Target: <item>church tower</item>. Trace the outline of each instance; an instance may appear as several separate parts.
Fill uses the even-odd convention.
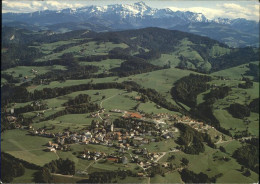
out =
[[[111,128],[111,132],[115,131],[114,130],[114,126],[112,121]]]

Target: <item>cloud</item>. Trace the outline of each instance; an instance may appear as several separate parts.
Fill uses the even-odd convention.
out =
[[[232,19],[239,18],[243,18],[251,20],[254,20],[258,21],[259,19],[259,6],[257,5],[250,5],[242,6],[238,4],[232,3],[224,3],[222,4],[217,4],[216,7],[212,8],[204,7],[194,7],[184,8],[172,7],[168,7],[172,10],[175,11],[179,10],[180,11],[189,11],[197,13],[201,13],[205,15],[208,19],[212,19],[220,17],[221,18],[228,18]]]
[[[217,17],[219,17],[219,15],[220,15],[224,12],[220,9],[216,9],[201,7],[197,7],[185,8],[169,7],[171,10],[176,11],[188,11],[197,13],[201,13],[205,15],[208,19],[213,19]]]
[[[84,3],[79,2],[63,1],[2,1],[2,12],[4,13],[8,12],[23,13],[39,11],[46,10],[59,10],[69,8],[75,9],[81,7],[85,6]]]

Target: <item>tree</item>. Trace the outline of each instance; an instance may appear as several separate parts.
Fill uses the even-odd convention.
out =
[[[247,168],[243,174],[247,177],[249,177],[251,174],[250,170],[248,169]]]
[[[228,111],[233,117],[243,119],[245,117],[251,116],[250,115],[250,109],[246,106],[241,104],[235,103],[233,104],[231,104],[228,109]]]
[[[219,147],[220,151],[221,151],[225,153],[226,153],[226,151],[224,147],[222,146]]]
[[[34,179],[36,183],[51,183],[53,182],[53,178],[52,177],[49,169],[45,167],[43,167],[39,172],[35,173]]]
[[[245,168],[244,166],[241,166],[241,170],[240,168],[241,172],[243,172]]]
[[[183,159],[181,160],[184,165],[187,166],[189,164],[189,160],[185,158],[181,158]]]

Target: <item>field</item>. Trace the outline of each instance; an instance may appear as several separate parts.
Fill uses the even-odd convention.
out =
[[[13,182],[11,183],[33,183],[34,181],[34,173],[37,171],[35,170],[25,168],[25,174],[22,176],[14,178]]]
[[[108,71],[113,68],[120,67],[121,63],[125,61],[124,60],[118,59],[108,59],[104,60],[102,62],[98,61],[94,62],[80,62],[79,64],[84,66],[85,65],[91,65],[100,67],[100,71],[97,73],[102,73],[106,71]]]
[[[66,53],[73,53],[75,57],[94,55],[107,55],[109,51],[117,47],[126,48],[129,46],[123,43],[117,44],[110,42],[106,42],[102,44],[98,44],[98,43],[94,41],[90,41],[86,43],[80,44],[80,43],[75,46],[72,46],[67,49],[63,50],[59,52],[53,53],[53,49],[57,48],[57,47],[65,44],[76,43],[76,41],[74,40],[72,41],[64,41],[46,44],[42,44],[44,45],[39,48],[44,51],[45,54],[47,54],[47,56],[43,56],[43,57],[36,60],[36,62],[39,62],[50,59],[57,59],[61,56]]]
[[[249,68],[248,67],[247,68],[248,64],[244,64],[242,65],[241,65],[227,69],[226,69],[216,72],[211,73],[212,76],[220,76],[227,77],[231,79],[235,79],[238,80],[242,78],[242,74],[243,76],[247,70],[248,72]],[[260,62],[256,61],[256,62],[252,62],[250,63],[257,64]],[[251,78],[252,80],[252,76],[245,76]]]
[[[212,149],[206,146],[206,151],[203,153],[198,154],[200,155],[191,155],[185,154],[182,152],[178,152],[175,154],[174,164],[179,165],[180,163],[181,158],[186,158],[189,160],[188,169],[191,170],[196,173],[202,172],[207,174],[210,178],[220,173],[223,173],[223,176],[217,179],[217,183],[220,183],[228,181],[234,183],[232,182],[239,183],[247,183],[256,182],[258,179],[257,173],[251,172],[253,174],[249,177],[242,176],[239,170],[241,167],[232,157],[231,160],[227,162],[219,159],[220,158],[228,155],[217,150]],[[197,166],[199,165],[200,167]]]
[[[43,74],[44,74],[53,70],[66,70],[66,67],[64,66],[58,65],[55,65],[51,66],[19,66],[5,70],[2,72],[11,75],[15,78],[19,78],[21,80],[25,77],[27,76],[29,80],[35,77],[36,75],[32,70],[33,70],[37,71],[37,75]],[[3,80],[2,82],[4,82]]]
[[[46,144],[52,139],[35,136],[35,137],[26,134],[28,134],[26,130],[11,130],[2,134],[1,137],[4,141],[1,141],[2,151],[6,152],[16,157],[35,164],[38,165],[42,166],[47,163],[54,159],[58,158],[56,154],[52,152],[48,152],[42,151],[46,148],[45,144]]]

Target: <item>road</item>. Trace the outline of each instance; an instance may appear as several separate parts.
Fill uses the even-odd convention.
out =
[[[105,99],[100,102],[100,106],[102,109],[102,106],[103,102],[114,97],[118,95],[120,93],[113,95]],[[101,117],[99,112],[97,112],[98,116],[102,121],[104,119]]]
[[[248,137],[244,137],[236,139],[232,139],[227,141],[224,141],[221,139],[217,142],[214,144],[220,144],[229,142],[234,141],[238,141],[251,139],[253,137],[250,136]]]
[[[148,177],[148,184],[150,184],[150,177]]]
[[[102,106],[103,102],[114,97],[115,96],[119,94],[120,93],[116,94],[105,99],[100,102],[100,106],[102,109]]]
[[[96,162],[94,161],[92,162],[83,170],[87,171],[88,168]]]
[[[83,179],[87,179],[89,178],[83,177],[72,175],[65,175],[56,173],[52,173],[50,174],[55,175],[69,178],[74,178]]]
[[[154,161],[157,162],[163,157],[164,157],[167,152],[162,152],[162,155],[161,155]]]
[[[100,159],[95,160],[87,166],[84,170],[84,171],[88,171],[86,170],[92,165],[100,160],[102,158],[98,158]]]

